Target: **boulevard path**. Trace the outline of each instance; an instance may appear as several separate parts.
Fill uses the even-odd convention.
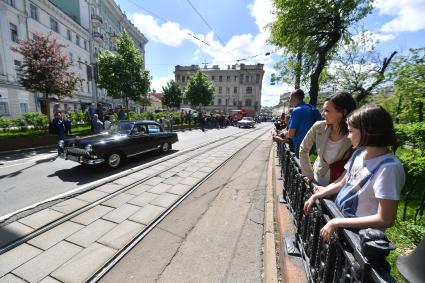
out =
[[[276,256],[263,257],[265,236],[264,210],[271,145],[270,133],[271,124],[263,124],[254,130],[246,130],[205,145],[159,161],[153,164],[101,184],[88,191],[63,200],[49,207],[1,227],[0,236],[7,240],[0,252],[0,282],[84,282],[88,281],[121,282],[260,282],[270,269],[266,266],[276,262]]]

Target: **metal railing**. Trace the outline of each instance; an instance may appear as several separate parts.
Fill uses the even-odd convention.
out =
[[[335,233],[330,242],[322,240],[319,234],[321,228],[332,218],[344,217],[331,199],[322,199],[317,201],[312,213],[307,215],[303,211],[304,203],[312,194],[312,186],[304,181],[298,160],[290,150],[288,145],[282,142],[277,142],[277,151],[281,172],[281,176],[284,183],[283,197],[287,204],[292,216],[292,221],[295,228],[295,244],[298,249],[303,260],[305,269],[308,279],[312,282],[395,282],[390,275],[390,266],[385,259],[392,247],[382,232],[378,230],[371,229],[356,231],[345,229],[340,229]],[[385,239],[369,238],[364,234],[382,234]]]

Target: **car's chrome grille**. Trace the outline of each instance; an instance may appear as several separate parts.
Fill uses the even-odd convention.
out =
[[[89,154],[86,150],[79,148],[66,148],[67,154],[76,155],[78,155],[89,156]]]

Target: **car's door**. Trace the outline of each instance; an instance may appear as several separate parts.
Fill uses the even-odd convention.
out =
[[[164,143],[166,140],[167,139],[164,133],[159,125],[151,123],[152,124],[147,124],[147,128],[149,135],[151,139],[150,147],[152,148],[156,148]]]
[[[147,132],[146,124],[142,123],[136,123],[133,128],[130,134],[129,135],[129,146],[128,155],[132,155],[144,152],[150,148],[151,148],[151,138]]]

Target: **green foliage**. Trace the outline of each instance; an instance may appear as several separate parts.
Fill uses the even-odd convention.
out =
[[[76,110],[72,111],[68,111],[66,114],[71,122],[71,124],[75,126],[75,125],[84,123],[88,124],[90,123],[88,114],[87,113],[87,112],[80,110]]]
[[[198,70],[193,76],[191,76],[187,85],[185,93],[186,98],[188,99],[191,105],[195,107],[200,106],[206,106],[210,105],[213,101],[214,97],[215,89],[214,85],[210,82],[209,83],[208,77]]]
[[[170,108],[179,108],[181,104],[182,100],[183,93],[180,87],[179,83],[173,80],[167,83],[167,84],[163,89],[162,104]]]
[[[310,103],[316,106],[319,87],[320,74],[336,51],[339,41],[343,38],[347,39],[350,35],[348,31],[350,27],[366,16],[372,9],[371,0],[365,0],[335,1],[323,0],[307,0],[303,1],[295,0],[274,0],[276,20],[270,25],[271,33],[270,42],[275,45],[284,49],[289,59],[287,66],[289,71],[297,73],[300,69],[298,64],[293,64],[295,58],[299,59],[301,53],[303,67],[301,67],[304,76],[310,76]],[[297,74],[293,75],[296,79]]]
[[[415,178],[421,178],[425,177],[425,122],[420,123],[408,124],[400,124],[395,126],[396,133],[397,137],[397,144],[395,150],[398,148],[403,147],[404,150],[398,150],[397,154],[399,158],[403,164],[408,174]]]
[[[9,128],[13,123],[12,124],[12,119],[3,117],[0,117],[0,128],[5,129]]]
[[[142,56],[136,47],[132,39],[127,32],[122,32],[117,41],[118,50],[116,55],[108,50],[98,56],[99,68],[99,77],[98,82],[100,87],[106,89],[109,95],[116,99],[125,99],[127,110],[128,108],[128,99],[135,101],[147,101],[146,95],[150,87],[150,82],[149,71],[143,70],[143,60]]]
[[[39,112],[28,112],[23,115],[23,119],[25,120],[26,124],[30,126],[34,126],[36,128],[45,128],[48,126],[49,122],[47,115],[43,114]]]
[[[408,122],[420,122],[424,120],[425,87],[425,47],[422,48],[410,49],[410,54],[407,56],[400,56],[398,60],[395,62],[391,72],[391,76],[394,82],[394,89],[395,93],[398,97],[397,106],[397,114],[401,116],[395,118],[402,118]]]

